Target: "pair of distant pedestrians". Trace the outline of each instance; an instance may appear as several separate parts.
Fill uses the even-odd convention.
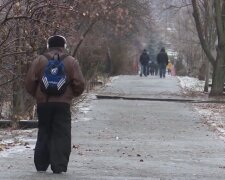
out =
[[[166,67],[168,64],[168,56],[166,52],[164,46],[160,51],[157,56],[157,61],[159,70],[159,74],[160,78],[165,78],[166,72]],[[148,70],[149,66],[149,63],[150,59],[148,54],[147,53],[146,49],[144,49],[143,52],[140,57],[139,61],[141,65],[140,74],[141,77],[144,73],[144,76],[147,76],[148,74],[149,68]]]

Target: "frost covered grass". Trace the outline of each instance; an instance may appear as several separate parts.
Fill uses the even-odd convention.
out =
[[[225,141],[225,104],[217,103],[206,103],[202,104],[193,104],[193,106],[197,112],[201,115],[204,124],[205,124],[211,128],[209,129],[211,129],[216,132],[217,135],[224,141]]]
[[[217,135],[224,141],[225,141],[225,104],[221,103],[203,103],[201,104],[193,104],[194,109],[201,115],[204,124],[205,124],[211,128],[209,129],[211,129],[216,132]],[[196,78],[189,77],[185,76],[187,77],[178,77],[180,84],[181,88],[182,87],[184,94],[191,92],[199,93],[203,92],[204,88],[204,81],[201,81]]]

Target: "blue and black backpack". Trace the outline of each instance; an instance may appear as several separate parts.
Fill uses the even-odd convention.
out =
[[[61,95],[65,92],[68,82],[65,70],[64,61],[63,63],[64,58],[68,55],[64,55],[66,56],[60,58],[59,55],[60,54],[55,54],[52,58],[48,59],[48,62],[46,66],[41,80],[40,87],[41,85],[41,90],[47,94],[49,96],[57,96]],[[48,58],[47,55],[46,57]]]

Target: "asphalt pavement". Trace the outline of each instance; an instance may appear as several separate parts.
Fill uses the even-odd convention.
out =
[[[36,173],[33,162],[33,149],[31,148],[25,151],[19,152],[0,158],[0,180],[17,179],[25,180],[42,179],[51,180],[60,179],[81,180],[85,179],[108,180],[133,180],[152,179],[169,180],[180,179],[190,180],[194,179],[211,180],[225,180],[225,145],[223,141],[203,123],[203,121],[199,115],[193,108],[190,102],[146,100],[102,99],[96,98],[95,93],[91,93],[86,100],[77,106],[72,108],[74,114],[72,120],[72,151],[69,165],[67,173],[58,175],[54,174],[49,170],[45,173]],[[182,95],[177,77],[169,77],[162,79],[155,77],[123,76],[119,76],[105,87],[98,90],[97,94],[136,97],[148,97],[162,99],[178,98],[182,99]],[[31,138],[36,139],[36,133]]]

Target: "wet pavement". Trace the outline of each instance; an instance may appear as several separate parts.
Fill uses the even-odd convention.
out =
[[[99,179],[106,180],[110,179],[123,180],[159,179],[163,180],[186,179],[188,180],[197,179],[211,180],[224,179],[225,175],[225,143],[220,139],[204,125],[198,113],[192,108],[192,104],[183,102],[131,100],[117,99],[97,99],[94,94],[90,94],[84,102],[80,103],[78,107],[79,113],[73,116],[72,125],[72,151],[67,174],[55,175],[49,170],[45,173],[36,173],[33,163],[33,149],[29,148],[25,151],[12,153],[7,156],[0,156],[0,179],[51,179]],[[97,94],[112,95],[120,95],[132,97],[171,98],[182,98],[178,80],[174,77],[169,77],[162,79],[155,77],[123,76],[119,76],[104,88],[98,91]],[[32,137],[36,138],[35,132]],[[73,110],[77,109],[73,106]]]

